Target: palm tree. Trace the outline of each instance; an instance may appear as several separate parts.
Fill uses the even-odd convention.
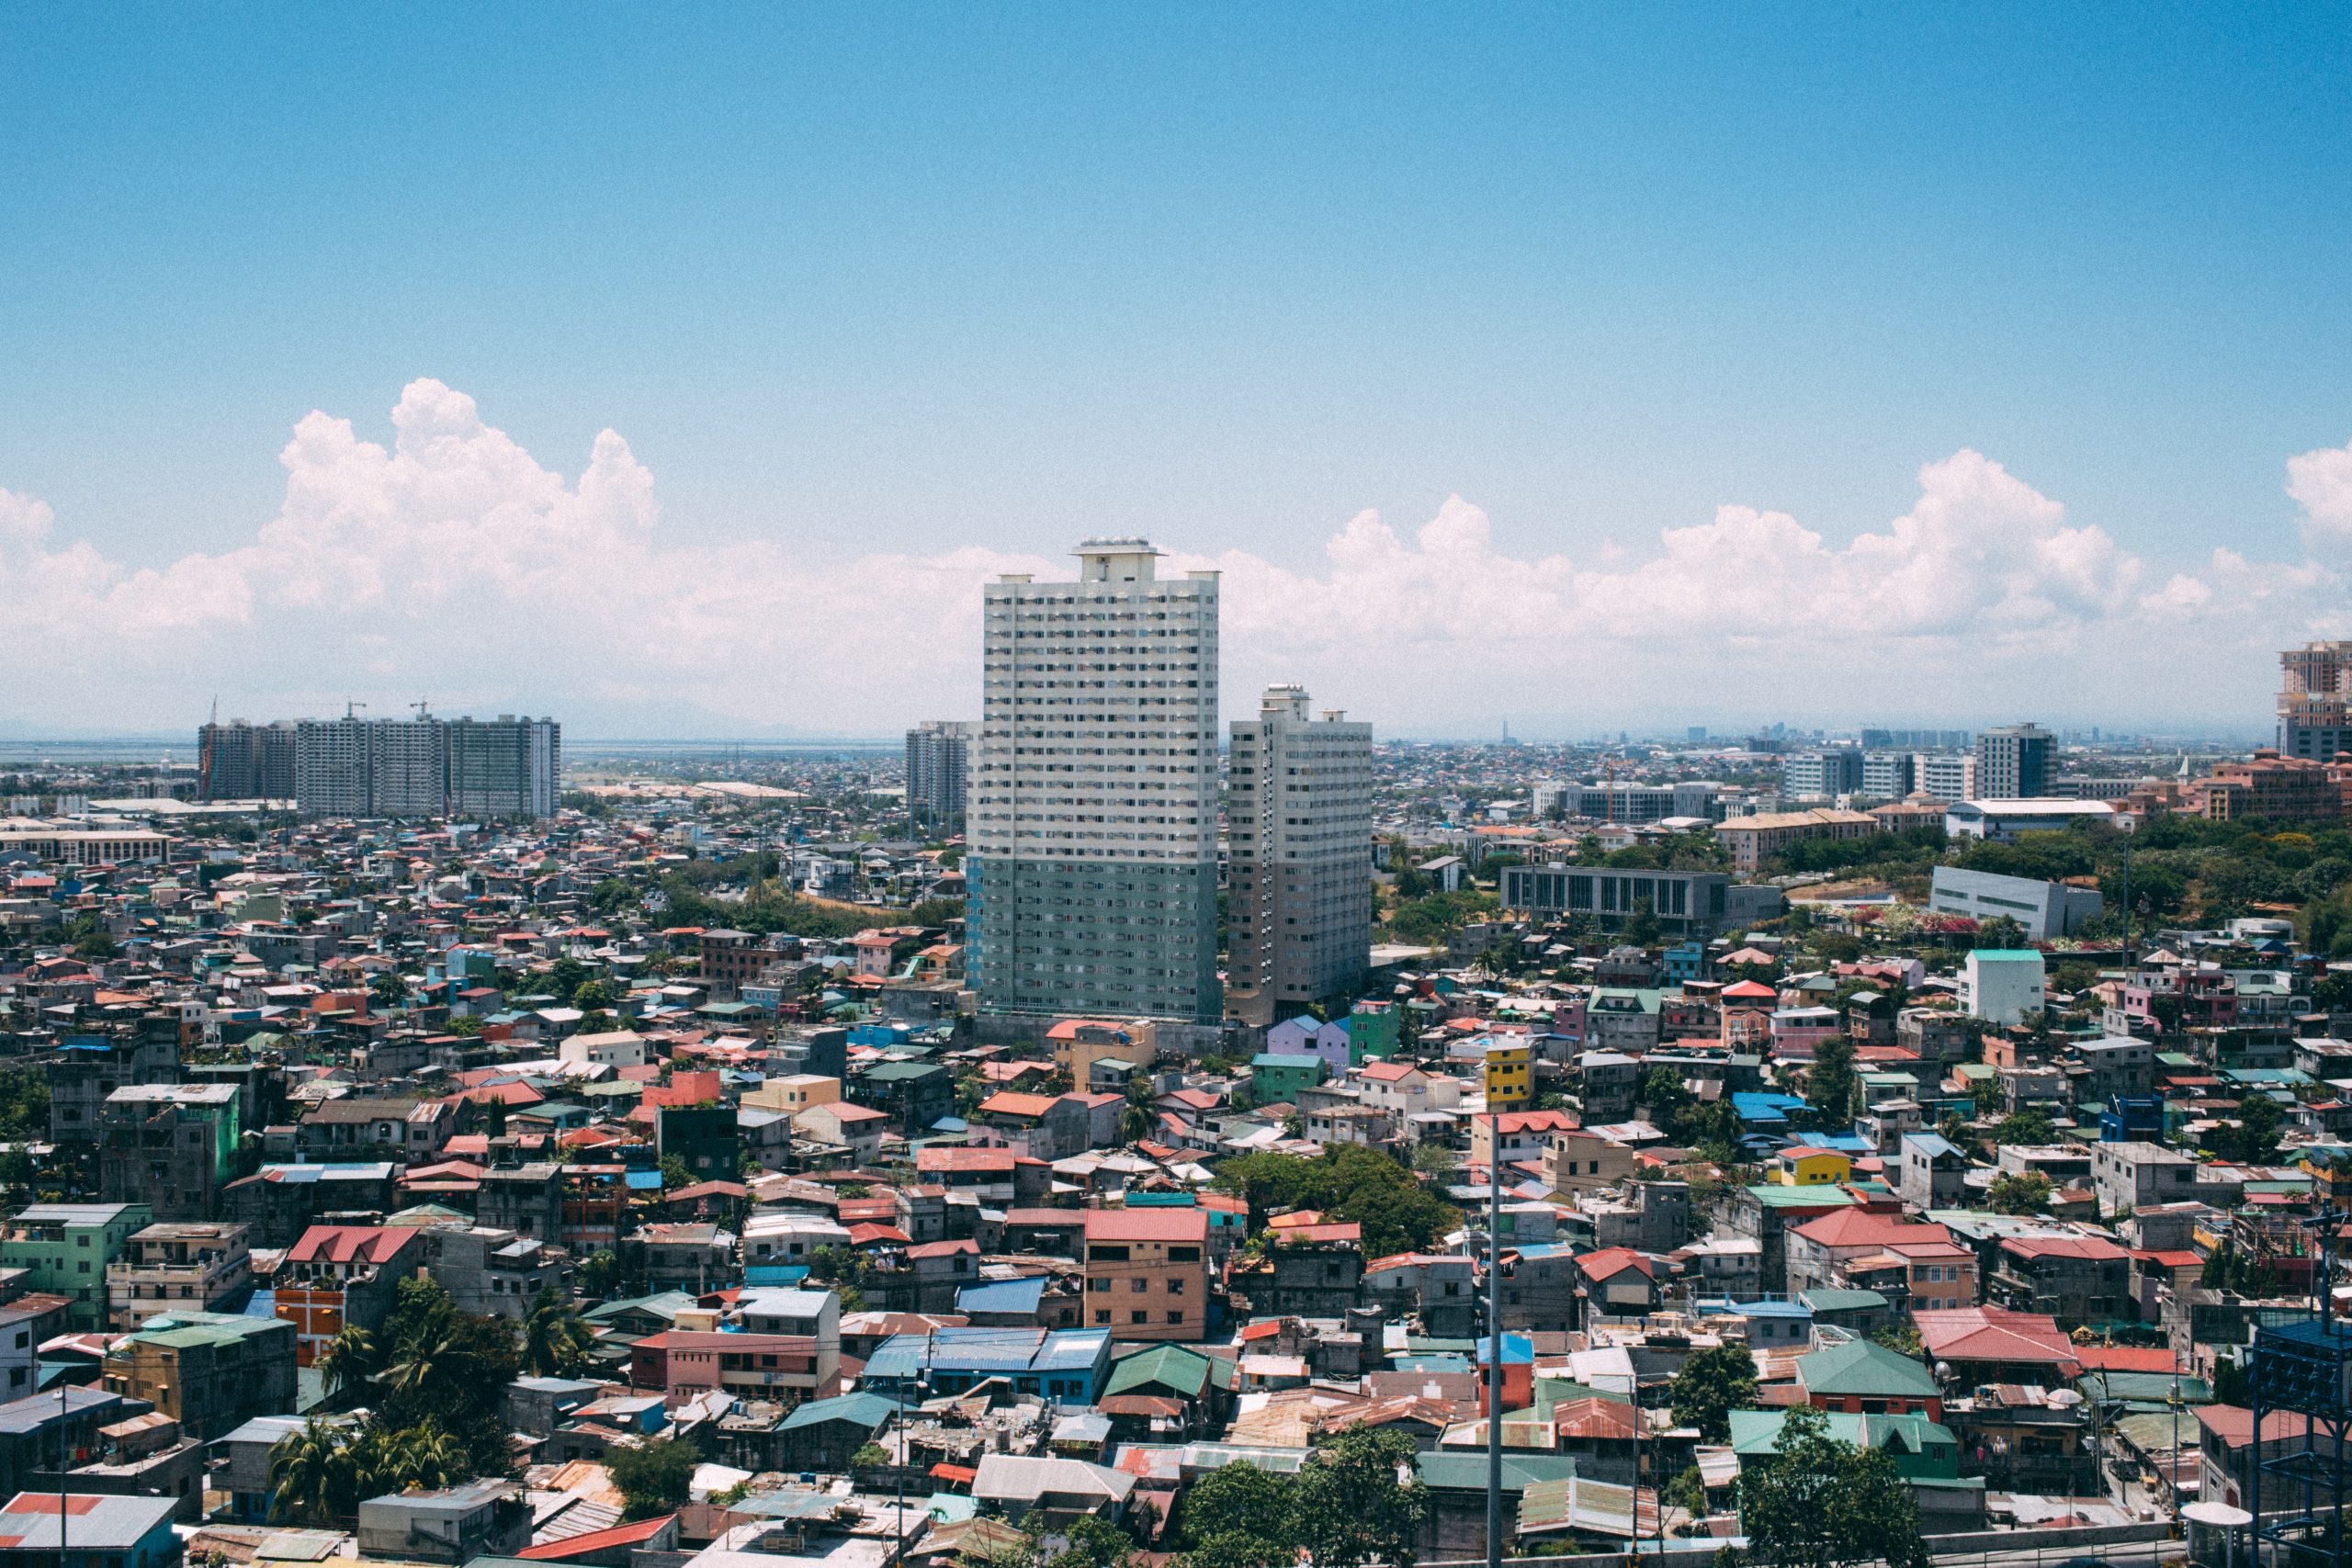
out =
[[[454,1436],[429,1419],[395,1435],[385,1446],[395,1485],[406,1485],[410,1481],[434,1490],[470,1478],[472,1470],[466,1449]]]
[[[274,1519],[311,1525],[326,1525],[338,1516],[340,1473],[345,1467],[345,1445],[339,1433],[314,1415],[298,1430],[280,1439],[270,1450],[269,1472],[272,1488],[271,1512]]]
[[[349,1406],[378,1372],[378,1351],[372,1335],[356,1325],[347,1325],[332,1339],[319,1361],[329,1399],[339,1408]]]
[[[419,1334],[401,1345],[398,1352],[401,1359],[387,1369],[382,1377],[394,1393],[416,1395],[449,1378],[462,1373],[467,1357],[446,1325]]]
[[[568,1376],[582,1369],[594,1336],[564,1299],[550,1288],[542,1291],[534,1302],[523,1329],[522,1366],[526,1371],[540,1376]]]

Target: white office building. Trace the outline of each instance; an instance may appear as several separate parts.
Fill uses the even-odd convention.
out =
[[[2102,914],[2104,899],[2098,890],[2042,880],[1939,865],[1933,869],[1928,908],[1937,912],[1984,921],[2003,915],[2018,922],[2029,940],[2039,941],[2067,935]]]
[[[1951,804],[1945,815],[1946,833],[1954,839],[1973,838],[1996,841],[2014,841],[2021,833],[2064,830],[2078,819],[2107,820],[2117,816],[2115,806],[2106,801],[2048,797],[2015,799],[1984,798]]]
[[[1371,727],[1332,709],[1310,718],[1308,695],[1301,686],[1277,685],[1265,691],[1258,720],[1232,725],[1227,812],[1227,1011],[1247,1022],[1266,1026],[1315,1002],[1351,999],[1368,971],[1372,912],[1370,847],[1372,807]]]
[[[1916,791],[1948,803],[1973,800],[1977,795],[1977,760],[1973,754],[1930,753],[1915,756]]]
[[[2029,723],[1985,730],[1979,735],[1976,745],[1976,799],[1991,800],[2039,798],[2047,796],[2056,738],[2036,725]]]
[[[2003,1026],[2011,1025],[2044,1010],[2045,964],[2041,953],[2032,949],[2014,950],[1978,949],[1971,951],[1963,959],[1960,977],[1959,999],[1963,1013]]]
[[[984,715],[968,784],[967,880],[971,919],[967,963],[983,1007],[994,1011],[1162,1017],[1214,1022],[1223,1009],[1216,972],[1216,895],[1218,578],[1213,570],[1160,580],[1154,547],[1140,538],[1083,542],[1077,582],[1037,583],[1026,574],[1008,575],[984,590]]]
[[[1792,799],[1832,799],[1860,792],[1864,786],[1864,761],[1862,752],[1849,747],[1834,747],[1816,751],[1792,754],[1783,762],[1783,796]]]
[[[1860,789],[1863,795],[1883,800],[1899,800],[1910,795],[1916,786],[1917,773],[1916,757],[1913,753],[1901,751],[1874,751],[1863,755]]]

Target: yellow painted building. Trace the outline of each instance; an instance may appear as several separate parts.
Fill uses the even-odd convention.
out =
[[[1498,1041],[1487,1044],[1483,1066],[1483,1082],[1487,1108],[1490,1111],[1516,1110],[1532,1102],[1532,1048],[1525,1039],[1515,1041]]]
[[[1832,1150],[1802,1145],[1783,1149],[1775,1157],[1772,1175],[1774,1180],[1782,1185],[1796,1187],[1841,1184],[1851,1175],[1851,1159],[1844,1154]]]

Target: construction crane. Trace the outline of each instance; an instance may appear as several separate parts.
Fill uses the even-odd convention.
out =
[[[369,705],[365,702],[346,698],[346,708],[345,718],[349,719],[356,716],[356,710]]]

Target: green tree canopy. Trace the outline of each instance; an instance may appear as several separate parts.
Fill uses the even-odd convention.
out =
[[[1217,1168],[1215,1180],[1219,1190],[1243,1196],[1250,1205],[1252,1228],[1261,1227],[1270,1213],[1295,1208],[1313,1208],[1335,1222],[1362,1225],[1362,1246],[1367,1258],[1427,1248],[1433,1239],[1458,1224],[1459,1213],[1431,1196],[1395,1158],[1358,1145],[1333,1145],[1314,1158],[1267,1152],[1228,1159]]]
[[[1996,1145],[2037,1145],[2050,1144],[2056,1136],[2054,1124],[2048,1114],[2038,1108],[2030,1107],[2005,1117],[1994,1129],[1993,1139]]]
[[[1662,1127],[1672,1126],[1675,1115],[1691,1102],[1693,1097],[1679,1072],[1670,1066],[1662,1064],[1652,1068],[1644,1082],[1640,1096],[1641,1102],[1652,1111],[1655,1123]]]
[[[1375,1562],[1388,1568],[1416,1568],[1416,1540],[1429,1507],[1428,1491],[1414,1467],[1416,1448],[1408,1435],[1396,1428],[1374,1428],[1358,1424],[1322,1446],[1294,1479],[1291,1514],[1298,1543],[1316,1568],[1364,1568]]]
[[[1758,1377],[1749,1348],[1736,1340],[1695,1351],[1684,1360],[1669,1388],[1675,1424],[1698,1428],[1704,1442],[1718,1444],[1729,1442],[1729,1411],[1752,1407],[1758,1398]]]
[[[2005,1173],[1994,1180],[1988,1191],[1987,1203],[1993,1213],[2008,1215],[2023,1215],[2043,1213],[2048,1210],[2052,1193],[2052,1181],[2039,1170]]]
[[[660,1438],[635,1444],[616,1444],[605,1453],[605,1463],[611,1479],[626,1499],[625,1519],[635,1520],[673,1511],[688,1502],[692,1475],[703,1458],[693,1439]]]
[[[1740,1516],[1751,1562],[1770,1568],[1856,1568],[1883,1562],[1889,1568],[1929,1568],[1930,1560],[1921,1539],[1915,1495],[1884,1449],[1863,1450],[1828,1437],[1826,1416],[1805,1405],[1791,1409],[1781,1430],[1774,1457],[1744,1469],[1739,1483]]]
[[[1804,1082],[1808,1109],[1821,1121],[1834,1125],[1851,1116],[1859,1087],[1853,1042],[1841,1033],[1821,1040],[1815,1046],[1814,1060],[1805,1070]]]

